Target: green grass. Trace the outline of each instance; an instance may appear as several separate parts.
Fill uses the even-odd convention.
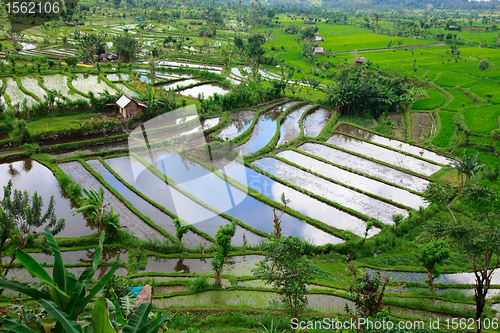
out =
[[[432,145],[433,144],[440,147],[444,147],[449,146],[454,136],[456,129],[455,123],[455,118],[456,114],[454,113],[443,111],[439,112],[440,123],[441,125],[439,133],[432,141]]]
[[[415,110],[433,110],[441,106],[446,102],[446,98],[443,94],[438,91],[434,89],[427,89],[426,91],[429,96],[429,97],[414,103],[412,109]]]
[[[94,112],[89,112],[85,113],[81,113],[67,115],[53,114],[46,117],[28,122],[27,127],[31,134],[34,135],[45,132],[55,132],[68,130],[74,128],[78,128],[87,120],[92,117],[99,117],[101,114]]]
[[[466,123],[469,129],[476,133],[485,134],[490,134],[491,131],[499,127],[498,118],[500,115],[500,107],[492,105],[488,105],[484,107],[473,108],[465,110],[464,114]]]
[[[440,74],[440,75],[435,81],[436,84],[447,87],[462,86],[466,85],[473,82],[477,80],[476,78],[471,76],[457,73],[449,71],[445,71]]]
[[[497,82],[490,79],[484,79],[480,80],[477,80],[469,84],[468,85],[469,89],[487,101],[487,97],[486,95],[490,93],[494,95],[490,102],[493,104],[500,104],[500,84]]]
[[[493,139],[489,137],[477,136],[471,136],[470,138],[470,142],[477,143],[485,144],[489,145],[493,145]]]
[[[464,94],[460,91],[452,88],[445,88],[445,90],[449,92],[452,95],[453,99],[451,103],[441,109],[451,111],[460,111],[462,108],[462,103],[465,103],[465,108],[467,109],[476,106],[476,105],[472,99],[468,96]]]

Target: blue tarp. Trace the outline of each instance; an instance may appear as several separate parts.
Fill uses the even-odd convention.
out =
[[[142,290],[143,286],[139,286],[141,287],[129,287],[127,288],[131,290],[132,295],[136,297],[141,290]]]

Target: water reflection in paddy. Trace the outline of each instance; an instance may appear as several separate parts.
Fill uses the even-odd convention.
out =
[[[427,205],[420,196],[390,185],[371,179],[326,163],[305,155],[292,151],[284,151],[276,155],[316,173],[350,186],[360,189],[364,191],[399,203],[412,208],[418,210],[420,206],[426,207]]]
[[[298,103],[296,100],[292,102],[289,102],[266,111],[260,114],[251,135],[250,139],[246,143],[234,149],[241,151],[242,155],[246,156],[251,155],[261,149],[270,142],[270,141],[275,134],[277,129],[277,119],[282,113],[292,106]]]
[[[229,92],[229,90],[223,86],[218,84],[212,83],[208,84],[206,84],[193,87],[180,91],[179,94],[192,97],[197,98],[199,94],[203,94],[204,97],[207,98],[210,96],[212,96],[216,93],[219,95],[224,95]]]
[[[335,133],[326,141],[328,143],[347,150],[391,164],[398,167],[414,171],[414,172],[428,176],[440,170],[440,166],[397,152],[357,139],[341,134]]]
[[[179,155],[162,152],[152,152],[151,154],[141,156],[151,162],[150,155],[155,166],[174,181],[182,188],[213,207],[224,212],[250,226],[269,234],[273,232],[272,222],[274,217],[273,208],[249,196],[227,183],[198,164],[188,160],[183,160]],[[341,240],[322,231],[287,214],[283,214],[282,219],[283,236],[295,235],[307,239],[311,239],[316,246],[328,243],[339,243]]]
[[[151,219],[157,225],[172,235],[175,235],[176,229],[172,218],[152,205],[128,188],[122,183],[104,167],[100,161],[92,160],[87,162],[95,171],[101,175],[106,182],[110,185],[137,209],[143,214]],[[208,241],[197,234],[190,231],[183,236],[183,244],[188,247],[194,248],[200,243],[208,242]]]
[[[117,158],[107,159],[106,163],[125,181],[169,211],[179,216],[184,220],[192,224],[198,229],[214,237],[219,226],[229,224],[231,222],[215,214],[186,197],[159,180],[153,173],[146,169],[141,172],[138,178],[135,177],[132,168],[137,167],[138,162],[130,156],[125,156]],[[244,232],[249,245],[257,245],[263,238],[249,231],[237,226],[235,235],[232,239],[232,244],[236,246],[243,246],[243,234]],[[211,216],[201,222],[193,223],[193,221],[199,221],[201,216]],[[176,208],[176,204],[182,207],[182,212],[178,212]],[[131,163],[131,159],[136,161]]]
[[[296,138],[300,135],[300,130],[299,121],[302,115],[306,110],[312,106],[311,104],[307,104],[300,107],[288,114],[283,122],[281,126],[280,134],[280,138],[277,144],[277,146],[288,142]]]
[[[172,273],[176,272],[181,273],[211,274],[213,271],[211,263],[212,258],[191,259],[179,258],[164,258],[152,256],[149,256],[144,272]],[[247,255],[243,256],[237,256],[229,257],[226,263],[223,267],[223,273],[225,274],[237,276],[251,276],[253,275],[251,271],[256,265],[260,261],[264,259],[264,256],[256,255]]]
[[[407,215],[406,211],[366,195],[333,183],[297,168],[279,160],[271,158],[264,158],[253,162],[254,165],[269,173],[294,185],[302,188],[343,206],[354,210],[373,218],[375,218],[386,224],[393,224],[392,216],[396,214],[402,214]]]
[[[419,192],[423,192],[430,182],[424,179],[398,170],[379,163],[374,162],[368,159],[356,156],[340,150],[320,144],[314,143],[306,143],[298,147],[298,149],[312,155],[317,156],[334,163],[381,179]]]
[[[395,281],[403,281],[412,282],[427,283],[428,276],[427,273],[410,272],[385,271],[370,269],[364,269],[370,275],[375,275],[378,271],[384,276],[390,276]],[[465,273],[460,273],[442,274],[434,280],[434,283],[457,284],[475,284],[475,276],[473,272],[463,272]],[[496,270],[492,275],[491,285],[500,285],[500,271]]]
[[[43,84],[46,88],[60,92],[63,96],[73,101],[78,100],[86,100],[86,98],[81,95],[70,89],[67,83],[67,76],[59,74],[53,75],[47,75],[42,77]]]
[[[255,115],[255,111],[243,110],[230,114],[231,124],[219,133],[216,137],[222,138],[226,138],[231,140],[237,137],[249,128],[251,125]]]
[[[429,150],[416,146],[411,145],[407,143],[397,140],[387,138],[370,132],[365,130],[358,127],[347,124],[342,124],[335,129],[340,132],[366,139],[370,141],[384,145],[389,147],[407,152],[414,155],[422,157],[429,160],[434,161],[441,164],[447,165],[450,161],[448,159]]]
[[[288,207],[309,217],[316,219],[336,228],[350,231],[359,236],[364,236],[366,228],[366,223],[362,220],[356,217],[320,201],[298,191],[273,180],[270,178],[250,168],[246,167],[243,169],[246,174],[247,186],[252,189],[277,202],[281,202],[281,196],[283,192],[287,199],[291,200]],[[236,174],[242,170],[231,165],[225,169],[234,179],[242,178]],[[380,231],[373,227],[368,234],[369,238]],[[219,168],[214,162],[212,166]]]
[[[94,232],[80,213],[73,217],[72,211],[78,207],[75,203],[68,198],[60,186],[57,180],[50,170],[41,164],[31,159],[21,161],[4,163],[0,163],[0,191],[3,198],[3,186],[6,186],[9,180],[12,180],[13,189],[26,190],[31,198],[35,191],[42,196],[44,205],[44,213],[51,196],[54,196],[55,208],[55,214],[58,219],[64,218],[66,225],[64,229],[56,237],[75,237],[89,235]]]
[[[308,137],[314,137],[318,136],[321,131],[326,125],[331,115],[331,113],[328,109],[320,108],[304,117],[303,122],[304,131],[304,135]]]

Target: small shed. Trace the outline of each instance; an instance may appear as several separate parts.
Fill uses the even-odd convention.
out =
[[[364,57],[360,57],[355,60],[355,61],[357,65],[362,65],[363,63],[369,61]]]
[[[322,37],[318,35],[316,36],[315,37],[315,42],[323,42],[324,41],[323,37]]]
[[[139,115],[143,110],[143,109],[148,107],[141,101],[136,99],[131,99],[128,95],[124,94],[116,103],[117,104],[119,108],[119,112],[121,113],[123,117],[128,118],[134,117]]]
[[[323,49],[323,47],[315,47],[313,53],[314,56],[322,55],[326,55],[326,53]]]

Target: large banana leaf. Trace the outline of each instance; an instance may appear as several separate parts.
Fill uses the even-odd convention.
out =
[[[52,251],[54,256],[53,280],[58,287],[63,291],[67,292],[66,272],[60,251],[59,247],[54,237],[51,232],[47,229],[45,229],[45,233],[48,244]]]
[[[33,258],[21,249],[17,249],[16,256],[20,263],[33,275],[39,278],[53,288],[58,291],[61,295],[61,297],[70,298],[65,292],[58,288],[50,276],[40,264]]]
[[[0,288],[14,291],[19,292],[31,297],[36,300],[44,298],[49,299],[51,296],[47,288],[47,287],[39,285],[38,283],[24,284],[26,283],[20,283],[16,281],[7,280],[4,276],[0,276]]]
[[[123,316],[122,310],[118,298],[113,289],[111,289],[110,292],[112,296],[113,300],[113,305],[114,303],[116,317],[121,326],[126,325],[127,321],[126,320]]]
[[[57,320],[63,327],[66,333],[82,333],[81,326],[75,321],[70,319],[68,315],[64,312],[60,311],[57,306],[57,304],[50,300],[40,299],[39,303],[47,312],[50,316]]]
[[[147,324],[148,316],[151,309],[151,303],[141,303],[134,313],[125,327],[123,328],[122,333],[136,333]]]
[[[93,333],[116,333],[115,329],[112,326],[109,319],[107,300],[103,297],[99,297],[96,301],[94,307],[92,315]]]
[[[18,323],[18,322],[12,319],[4,319],[2,327],[7,330],[12,332],[19,333],[39,333],[36,331],[34,331],[26,325]]]
[[[168,320],[172,317],[170,312],[163,315],[150,323],[146,326],[136,332],[139,333],[155,333],[157,332],[160,325],[167,320]]]

